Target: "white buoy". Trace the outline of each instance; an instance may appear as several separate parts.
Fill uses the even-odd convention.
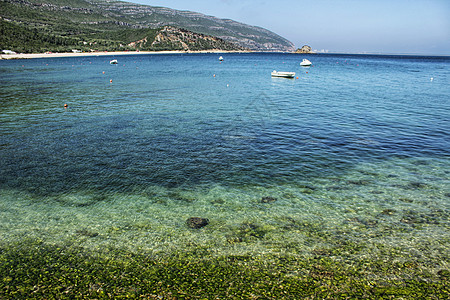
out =
[[[431,76],[430,81],[433,81],[434,78],[432,77]]]

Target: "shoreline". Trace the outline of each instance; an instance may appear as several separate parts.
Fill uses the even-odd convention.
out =
[[[133,55],[156,54],[154,55],[163,54],[181,54],[204,53],[218,53],[216,54],[225,53],[251,53],[254,51],[238,51],[216,50],[188,51],[182,51],[177,50],[173,51],[127,51],[109,52],[105,51],[99,52],[87,52],[75,53],[71,52],[57,53],[48,53],[12,54],[0,54],[0,60],[21,59],[46,58],[69,57],[80,57],[103,56],[128,55]]]
[[[211,50],[191,51],[186,51],[175,50],[171,51],[124,51],[110,52],[106,51],[96,52],[87,52],[75,53],[71,52],[53,53],[30,53],[26,54],[22,53],[18,54],[0,54],[0,60],[32,59],[37,58],[47,58],[70,57],[88,57],[99,56],[144,55],[154,55],[177,54],[209,54],[244,53],[258,53],[258,51],[253,51],[249,50],[245,51]],[[309,53],[305,53],[285,52],[283,53],[296,55],[309,54],[336,55],[368,55],[379,56],[383,55],[388,56],[405,56],[422,57],[420,56],[429,57],[441,57],[448,58],[448,55],[433,55],[411,54],[389,54],[365,53],[367,54],[359,53],[321,53],[317,52]],[[278,53],[276,52],[267,52],[270,53]]]

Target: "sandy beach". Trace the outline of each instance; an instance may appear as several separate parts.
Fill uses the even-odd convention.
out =
[[[99,56],[108,56],[127,55],[160,54],[174,54],[197,53],[236,53],[251,52],[249,51],[235,51],[213,50],[209,50],[205,51],[132,51],[110,52],[105,51],[101,52],[83,52],[77,53],[73,52],[61,53],[49,53],[15,54],[0,54],[0,59],[22,59],[45,58],[70,57],[76,57]]]

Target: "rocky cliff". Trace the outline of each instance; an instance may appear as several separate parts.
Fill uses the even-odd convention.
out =
[[[196,33],[183,29],[178,28],[171,26],[166,26],[159,30],[153,41],[148,41],[147,37],[139,41],[133,42],[128,45],[137,49],[152,50],[180,50],[187,51],[210,50],[242,51],[249,50],[236,44],[231,43],[215,37]]]

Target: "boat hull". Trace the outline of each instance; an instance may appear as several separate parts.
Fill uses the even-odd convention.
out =
[[[307,67],[312,65],[312,64],[309,60],[305,59],[303,59],[303,60],[300,64],[300,66]]]
[[[273,77],[288,78],[294,78],[295,76],[295,72],[279,72],[275,71],[271,73],[272,78]]]

